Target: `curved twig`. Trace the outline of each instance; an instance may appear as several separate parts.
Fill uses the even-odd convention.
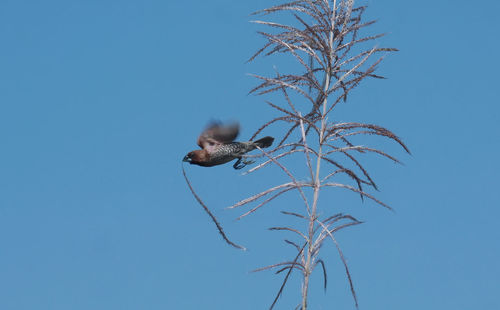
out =
[[[216,226],[220,234],[225,241],[230,245],[234,247],[242,250],[246,250],[246,248],[235,243],[229,240],[225,233],[224,232],[222,227],[219,223],[216,218],[211,212],[208,207],[204,204],[200,197],[196,194],[193,188],[188,179],[184,169],[184,166],[182,164],[182,172],[186,181],[187,184],[191,192],[195,198],[212,220],[212,221]]]

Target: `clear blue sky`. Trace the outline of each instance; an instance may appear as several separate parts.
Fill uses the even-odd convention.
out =
[[[227,246],[189,192],[180,171],[183,154],[195,147],[195,138],[210,118],[240,120],[244,140],[272,113],[260,97],[246,95],[256,81],[245,74],[269,72],[272,61],[244,62],[263,42],[254,32],[261,28],[249,23],[249,13],[277,2],[271,1],[173,1],[62,1],[1,0],[0,11],[0,310],[45,309],[267,309],[281,283],[282,275],[248,272],[255,268],[293,257],[293,253],[280,241],[288,235],[264,230],[267,226],[285,221],[277,212],[297,200],[293,193],[244,221],[233,221],[240,213],[223,208],[286,177],[272,169],[244,177],[227,165],[213,168],[187,167],[195,188],[224,224],[230,236],[250,249],[244,253]],[[381,191],[377,196],[397,209],[395,214],[347,193],[320,201],[336,211],[348,212],[367,222],[338,234],[353,275],[361,309],[499,309],[500,247],[498,188],[500,140],[498,11],[499,2],[370,0],[367,16],[380,20],[372,30],[390,34],[379,43],[402,50],[387,57],[378,72],[390,78],[384,81],[369,81],[358,88],[346,106],[342,120],[370,122],[386,126],[402,137],[414,154],[409,156],[389,146],[406,164],[398,167],[382,159],[368,162]],[[330,277],[326,294],[321,290],[322,280],[318,272],[313,278],[311,309],[354,309],[344,272],[334,248],[329,245],[323,251]],[[291,309],[299,299],[300,279],[295,275],[276,309]]]

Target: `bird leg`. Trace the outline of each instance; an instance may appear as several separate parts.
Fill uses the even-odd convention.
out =
[[[255,163],[255,160],[249,159],[245,159],[248,158],[249,158],[253,155],[244,155],[242,156],[243,160],[243,162],[246,166],[247,165]]]
[[[242,163],[242,159],[240,156],[237,161],[234,163],[233,168],[237,170],[244,168],[246,164],[243,161]]]
[[[255,162],[255,160],[251,160],[243,159],[240,156],[233,166],[234,169],[238,170],[244,168],[246,165],[251,164]]]

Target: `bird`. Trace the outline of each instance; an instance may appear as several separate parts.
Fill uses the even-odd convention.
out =
[[[183,162],[188,162],[191,164],[206,167],[210,167],[227,163],[235,159],[237,159],[233,166],[234,169],[241,169],[247,165],[253,163],[253,161],[243,160],[245,154],[257,148],[266,148],[271,146],[274,140],[273,137],[267,136],[256,141],[238,142],[234,141],[239,133],[239,124],[235,123],[223,125],[219,122],[211,122],[198,138],[197,143],[201,150],[195,150],[190,152],[183,158]]]

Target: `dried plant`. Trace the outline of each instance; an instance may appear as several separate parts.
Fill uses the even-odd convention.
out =
[[[366,191],[370,188],[377,189],[375,182],[358,158],[359,154],[374,153],[399,163],[396,158],[379,149],[356,144],[354,140],[363,135],[374,135],[384,137],[397,143],[409,154],[408,148],[394,133],[380,126],[356,122],[333,122],[330,117],[339,103],[346,101],[349,93],[366,78],[384,78],[374,72],[386,53],[397,49],[372,46],[365,48],[367,44],[383,36],[383,34],[361,36],[359,32],[375,22],[362,20],[366,6],[355,7],[353,0],[298,0],[279,5],[253,13],[262,16],[289,14],[293,21],[288,24],[259,20],[253,22],[265,26],[270,32],[259,32],[267,42],[248,61],[253,61],[257,56],[290,55],[300,67],[299,73],[277,73],[271,77],[252,75],[261,81],[250,93],[261,95],[277,92],[278,102],[267,101],[268,105],[279,112],[279,116],[268,121],[255,132],[252,139],[273,124],[284,130],[283,135],[275,147],[267,152],[261,149],[265,161],[245,173],[251,173],[272,164],[277,166],[290,178],[288,182],[274,186],[262,192],[240,201],[228,208],[234,209],[256,204],[241,215],[239,219],[249,216],[283,194],[297,190],[305,210],[283,211],[282,214],[303,220],[304,225],[300,227],[287,226],[269,228],[275,231],[286,231],[295,234],[299,241],[284,240],[298,251],[296,256],[290,260],[261,268],[255,271],[274,269],[278,273],[286,272],[283,282],[270,308],[274,307],[286,284],[292,271],[298,271],[302,276],[302,300],[297,309],[307,310],[309,284],[311,273],[319,266],[323,272],[325,289],[327,282],[325,265],[320,256],[322,245],[329,239],[336,248],[344,265],[354,302],[358,306],[357,298],[347,263],[335,237],[336,232],[350,226],[362,223],[351,215],[340,213],[329,215],[330,209],[326,208],[319,210],[318,199],[321,191],[330,188],[344,188],[387,208],[392,209]],[[309,176],[298,177],[291,167],[286,167],[283,158],[303,153]],[[341,164],[341,160],[347,161],[350,165]],[[346,177],[351,183],[342,182]]]

